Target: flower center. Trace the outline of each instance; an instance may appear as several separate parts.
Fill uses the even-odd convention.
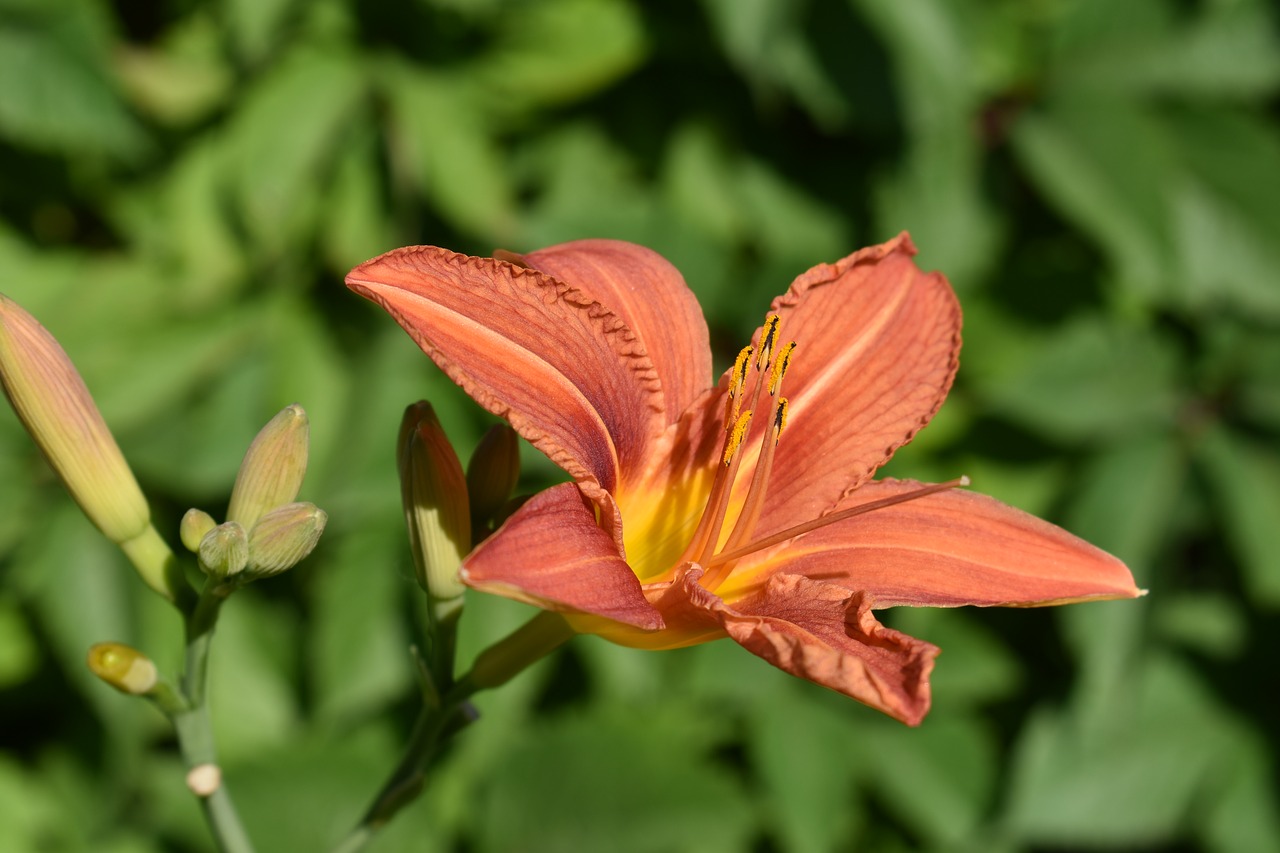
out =
[[[788,416],[788,400],[779,393],[797,343],[793,341],[778,347],[780,318],[773,313],[766,318],[758,350],[749,344],[741,350],[735,362],[728,392],[724,419],[725,433],[720,460],[701,519],[679,562],[694,561],[706,569],[700,583],[709,590],[716,590],[731,573],[737,561],[757,551],[776,545],[821,527],[871,511],[968,484],[967,476],[828,514],[756,540],[751,540],[764,508],[773,462]],[[755,467],[733,527],[724,535],[734,487],[745,452],[744,447],[752,443],[754,414],[764,411],[771,413],[766,425],[753,431],[759,447]],[[755,378],[749,395],[745,394],[753,372]]]

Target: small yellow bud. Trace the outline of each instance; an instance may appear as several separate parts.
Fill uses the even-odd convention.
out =
[[[92,672],[100,679],[121,692],[133,695],[145,695],[155,687],[158,681],[158,672],[153,662],[139,651],[121,643],[106,642],[93,645],[87,654],[87,663]]]
[[[418,581],[435,601],[451,601],[460,597],[465,589],[458,577],[459,565],[471,546],[471,525],[467,483],[459,460],[428,403],[421,402],[407,408],[401,430],[402,441],[398,453],[403,502]]]
[[[261,430],[248,449],[239,470],[225,520],[238,522],[250,530],[261,516],[277,507],[293,502],[300,490],[307,466],[309,437],[308,417],[300,405],[294,404],[282,410]]]
[[[505,423],[492,426],[477,446],[467,466],[466,477],[473,518],[487,522],[496,517],[508,500],[518,481],[520,469],[519,442],[517,433]]]
[[[180,524],[180,537],[184,546],[193,553],[198,552],[201,542],[207,533],[216,526],[215,520],[207,513],[202,510],[192,508],[185,513]]]
[[[0,382],[18,416],[85,514],[111,540],[119,545],[140,536],[150,528],[149,507],[131,471],[78,372],[60,345],[33,317],[9,299],[0,294]],[[151,585],[168,596],[157,578]]]
[[[254,579],[271,576],[286,571],[308,556],[315,549],[327,522],[327,514],[312,503],[300,502],[281,506],[263,515],[249,534],[247,574]]]
[[[249,554],[248,538],[242,526],[236,522],[226,522],[209,530],[200,542],[197,551],[200,568],[211,577],[221,580],[235,575],[244,570],[248,562]]]

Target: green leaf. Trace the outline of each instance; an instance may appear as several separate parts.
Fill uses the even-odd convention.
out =
[[[1172,141],[1146,111],[1137,105],[1100,96],[1090,99],[1075,96],[1053,103],[1051,108],[1024,112],[1013,127],[1012,140],[1018,159],[1050,203],[1058,208],[1107,252],[1122,285],[1136,297],[1148,301],[1160,299],[1173,275],[1169,265],[1175,245],[1168,214],[1167,189],[1175,185],[1180,175],[1172,150]]]
[[[342,721],[375,711],[406,691],[415,677],[403,620],[405,599],[421,594],[406,563],[408,553],[398,524],[398,515],[390,518],[397,526],[370,523],[353,531],[351,519],[338,519],[327,529],[320,560],[314,569],[310,590],[311,612],[307,659],[314,688],[314,713],[325,720]]]
[[[564,718],[542,726],[510,750],[475,812],[480,851],[522,851],[609,850],[619,853],[740,851],[754,832],[755,822],[740,785],[726,770],[709,760],[716,727],[674,705],[620,709]],[[548,767],[555,767],[554,779],[547,778]]]
[[[705,0],[702,4],[724,50],[741,76],[751,85],[760,99],[767,100],[778,91],[794,97],[815,120],[825,127],[835,129],[844,124],[849,117],[850,107],[840,86],[832,80],[815,51],[815,46],[804,29],[804,6],[784,0]]]
[[[594,93],[631,71],[643,58],[646,48],[642,23],[632,5],[624,0],[548,0],[544,2],[512,4],[498,20],[501,27],[492,50],[469,69],[469,74],[484,87],[484,95],[510,110],[523,111],[531,107],[573,101]]]
[[[1212,3],[1199,8],[1199,14],[1176,20],[1170,4],[1147,0],[1129,0],[1122,15],[1112,3],[1076,3],[1072,12],[1094,16],[1096,26],[1060,55],[1054,64],[1052,86],[1073,90],[1092,89],[1110,94],[1159,95],[1241,98],[1265,96],[1280,87],[1280,46],[1265,2]]]
[[[404,159],[407,176],[451,224],[491,241],[508,239],[513,227],[513,191],[490,118],[483,108],[470,79],[425,72],[407,65],[388,65],[381,77],[392,107],[392,140]]]
[[[226,22],[239,54],[250,63],[256,63],[266,58],[273,45],[278,39],[279,33],[289,16],[297,7],[295,0],[225,0]]]
[[[1170,115],[1168,123],[1189,173],[1173,194],[1179,264],[1190,309],[1202,311],[1222,303],[1280,318],[1280,288],[1275,281],[1275,270],[1280,268],[1280,252],[1273,237],[1280,227],[1280,207],[1274,203],[1280,191],[1280,137],[1274,125],[1236,109],[1219,108],[1177,111]]]
[[[855,827],[866,820],[855,799],[853,785],[857,763],[846,760],[842,746],[856,736],[861,715],[850,706],[841,714],[838,706],[824,701],[816,689],[810,690],[803,685],[791,684],[787,688],[766,693],[748,707],[748,746],[764,790],[764,816],[783,849],[800,853],[837,850],[842,840],[855,836]]]
[[[1054,439],[1069,441],[1107,438],[1173,422],[1179,397],[1176,389],[1177,355],[1168,342],[1153,331],[1137,326],[1107,322],[1091,315],[1021,343],[1020,358],[1011,358],[1012,352],[980,353],[969,362],[968,378],[992,410],[1026,424]],[[987,342],[975,336],[975,346],[1006,346],[1010,341],[993,339]]]
[[[866,754],[862,785],[887,810],[927,841],[939,846],[955,845],[976,833],[995,793],[995,739],[975,720],[933,714],[916,730],[888,720],[876,720],[855,750]]]
[[[1212,425],[1202,434],[1196,448],[1197,458],[1221,513],[1219,521],[1243,573],[1243,579],[1251,600],[1259,605],[1271,608],[1280,607],[1280,538],[1277,534],[1276,520],[1280,518],[1280,460],[1273,447],[1264,447],[1219,425]]]
[[[1280,823],[1275,808],[1277,797],[1272,752],[1262,733],[1239,727],[1239,734],[1228,753],[1224,755],[1215,778],[1217,785],[1209,798],[1210,802],[1202,819],[1200,833],[1209,849],[1218,853],[1273,853],[1280,850]]]
[[[253,591],[239,593],[222,608],[209,667],[209,694],[213,727],[220,757],[228,766],[252,759],[268,748],[274,748],[299,736],[299,711],[291,676],[298,651],[298,632],[296,621],[284,607],[266,602]]]
[[[1126,440],[1113,442],[1087,464],[1082,471],[1080,492],[1067,511],[1066,523],[1072,531],[1119,557],[1138,569],[1153,571],[1160,561],[1161,549],[1168,546],[1169,525],[1187,476],[1186,453],[1175,436],[1159,432],[1137,434]]]
[[[89,154],[125,158],[137,155],[146,145],[146,136],[121,101],[110,81],[110,75],[97,56],[60,32],[56,21],[30,27],[0,17],[0,79],[5,80],[5,96],[0,99],[0,136],[20,145],[65,154]]]
[[[1196,590],[1191,592],[1172,593],[1168,596],[1161,594],[1153,613],[1153,625],[1160,635],[1204,655],[1220,659],[1234,659],[1246,649],[1249,631],[1242,606],[1235,599],[1219,593]]]
[[[19,684],[31,677],[40,664],[40,650],[18,603],[11,595],[0,594],[0,690]]]
[[[1080,726],[1073,717],[1043,712],[1035,716],[1017,743],[1009,806],[1003,822],[1005,830],[1025,845],[1076,849],[1087,846],[1159,847],[1174,839],[1200,797],[1212,790],[1215,769],[1220,768],[1231,741],[1220,713],[1210,703],[1203,684],[1173,659],[1153,656],[1135,675],[1125,693],[1114,696],[1106,726]]]
[[[251,234],[269,251],[277,251],[304,237],[319,218],[322,189],[330,178],[345,126],[357,121],[365,86],[361,67],[343,52],[298,48],[256,81],[252,89],[246,93],[229,129],[232,134],[226,156],[230,157],[234,190]]]
[[[902,607],[883,611],[883,621],[895,629],[939,646],[944,652],[930,676],[934,713],[991,703],[1008,697],[1016,691],[1023,679],[1019,656],[1002,644],[996,635],[982,625],[982,615],[964,610]]]

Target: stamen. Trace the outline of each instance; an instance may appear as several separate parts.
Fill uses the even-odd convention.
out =
[[[776,446],[780,440],[781,434],[786,425],[789,408],[789,402],[787,398],[780,398],[774,412],[774,428],[773,435],[774,445]]]
[[[758,353],[756,361],[756,369],[761,370],[770,363],[781,318],[776,314],[769,314],[766,319]]]
[[[736,560],[755,552],[789,540],[816,529],[863,514],[910,501],[954,488],[968,486],[970,481],[966,475],[943,483],[929,485],[914,491],[888,497],[826,515],[776,533],[738,548],[715,555],[702,565],[712,567]]]
[[[753,415],[752,411],[748,410],[740,414],[733,427],[723,453],[722,460],[725,466],[729,466],[747,434]]]
[[[749,369],[749,361],[754,351],[753,345],[746,345],[739,353],[735,361],[729,391],[730,396],[738,396],[745,385],[746,380]]]
[[[758,522],[763,510],[776,449],[782,427],[785,423],[788,404],[787,398],[780,398],[774,409],[771,434],[762,436],[760,453],[744,503],[732,532],[725,544],[726,549],[735,549],[750,537]],[[713,590],[732,570],[732,561],[720,563],[713,558],[707,566],[708,570],[703,579],[703,584]]]
[[[769,392],[771,396],[775,394],[789,365],[792,354],[796,348],[796,344],[793,340],[782,349],[781,353],[774,362],[771,376],[769,382]]]
[[[749,344],[741,350],[735,361],[731,376],[726,403],[724,422],[726,432],[731,430],[739,415],[742,404],[742,396],[750,366],[750,359],[755,349]]]

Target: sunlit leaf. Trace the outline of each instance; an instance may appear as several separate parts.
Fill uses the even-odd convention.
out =
[[[1221,426],[1214,426],[1204,432],[1196,448],[1202,473],[1216,498],[1220,522],[1243,572],[1243,579],[1254,601],[1273,608],[1280,605],[1280,550],[1276,522],[1280,515],[1280,458],[1273,447],[1262,446]]]

